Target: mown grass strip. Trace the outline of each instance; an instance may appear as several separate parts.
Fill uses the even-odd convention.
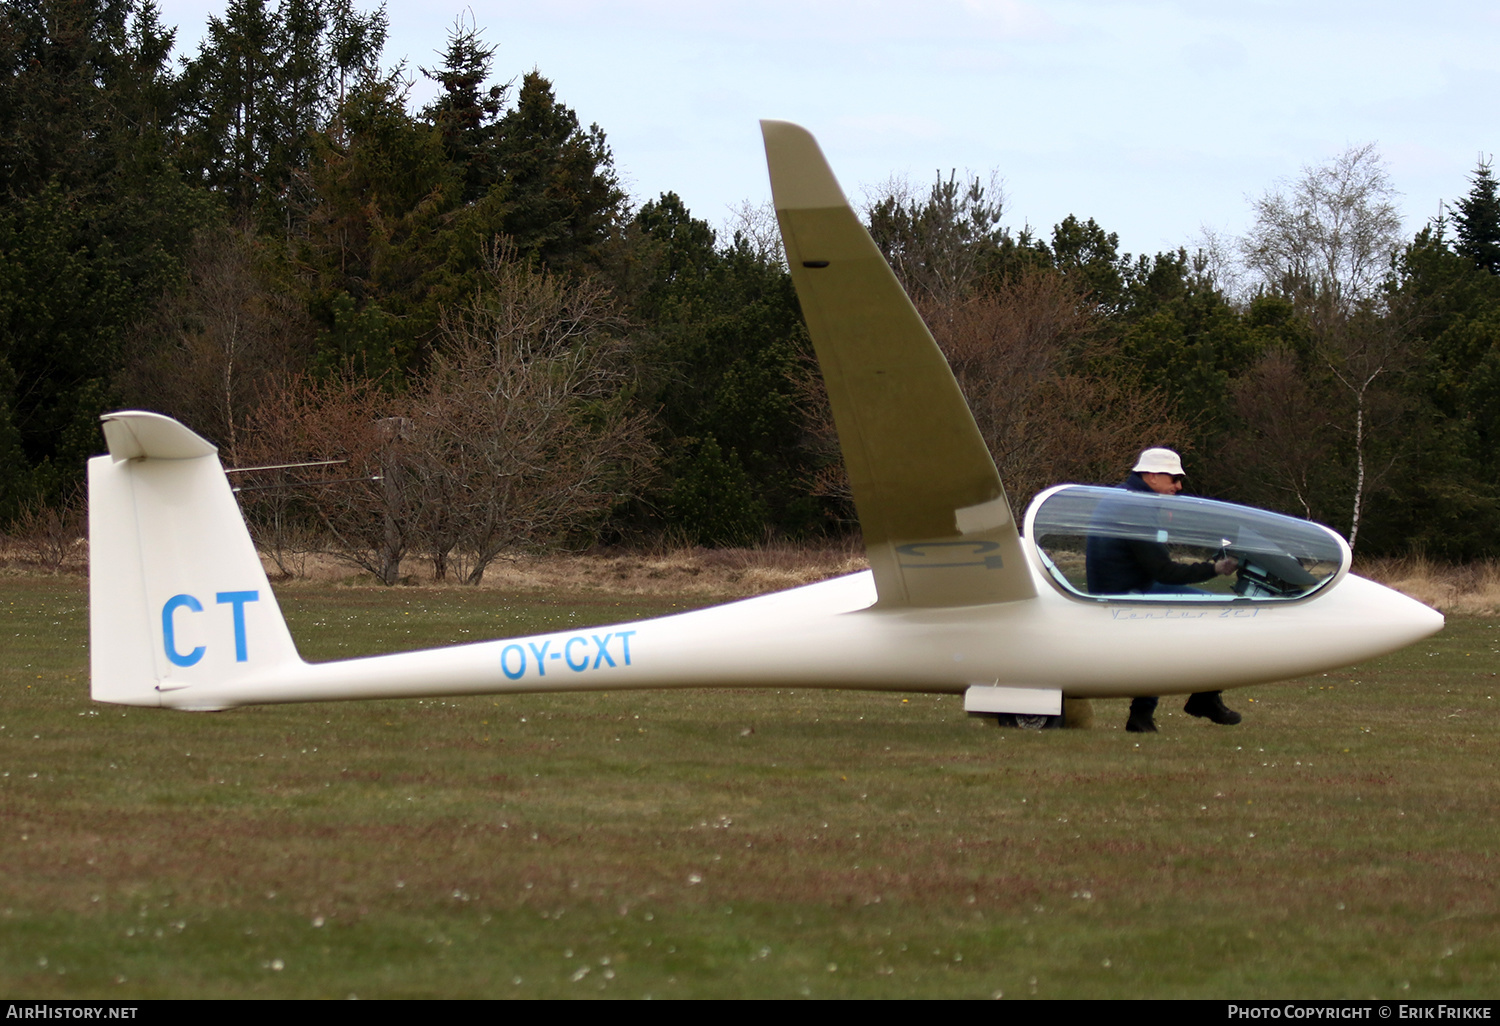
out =
[[[1000,730],[964,716],[955,699],[862,693],[703,691],[495,697],[277,707],[199,716],[93,705],[87,698],[86,591],[77,579],[10,577],[0,582],[0,987],[15,996],[1007,996],[1494,996],[1500,988],[1500,914],[1496,901],[1496,621],[1456,618],[1440,636],[1388,659],[1312,679],[1232,692],[1243,726],[1213,728],[1164,701],[1159,737],[1124,734],[1124,702],[1097,702],[1094,729],[1036,734]],[[654,615],[681,607],[673,599],[298,586],[281,595],[299,643],[310,658],[326,658]]]

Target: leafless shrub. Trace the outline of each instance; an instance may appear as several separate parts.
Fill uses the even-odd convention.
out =
[[[1015,277],[991,291],[950,302],[927,298],[916,304],[952,369],[996,465],[1015,512],[1023,511],[1037,492],[1060,482],[1113,482],[1122,477],[1142,447],[1177,444],[1187,432],[1161,391],[1086,369],[1102,358],[1093,309],[1056,273],[1044,271]],[[836,438],[821,378],[815,379],[804,397],[813,444],[829,456],[814,483],[814,493],[848,500],[851,496],[843,463],[834,457]]]
[[[252,521],[262,525],[261,542],[272,553],[289,542],[285,535],[277,539],[275,529],[296,530],[304,510],[329,534],[340,558],[389,585],[401,580],[400,563],[415,540],[420,462],[409,441],[408,398],[386,394],[370,381],[317,383],[303,380],[256,412],[244,451],[250,464],[278,464],[338,460],[333,466],[293,468],[281,472],[278,481],[252,481],[240,494]],[[267,532],[276,540],[265,545]]]
[[[1142,449],[1163,444],[1181,449],[1187,426],[1172,414],[1171,404],[1159,390],[1097,373],[1055,373],[1034,391],[1025,418],[1012,429],[1013,437],[1021,436],[1001,465],[1002,480],[1015,482],[1009,493],[1018,513],[1027,507],[1036,493],[1059,482],[1116,483],[1124,476]]]
[[[283,472],[273,482],[265,478],[239,478],[244,483],[236,486],[246,520],[259,552],[274,565],[276,578],[282,582],[307,577],[309,559],[325,549],[324,538],[313,510],[294,485],[290,487]]]
[[[994,460],[1014,511],[1023,511],[1037,492],[1060,482],[1113,482],[1123,475],[1141,449],[1154,445],[1178,445],[1186,426],[1173,415],[1170,402],[1158,390],[1087,370],[1100,357],[1094,310],[1056,273],[1046,271],[1018,276],[985,293],[949,302],[928,298],[916,304],[955,375]],[[842,462],[835,457],[836,438],[821,378],[814,379],[803,396],[813,444],[828,456],[813,485],[815,494],[850,500],[849,485]]]
[[[1121,476],[1144,446],[1174,444],[1187,432],[1160,390],[1091,369],[1106,364],[1108,341],[1100,341],[1096,310],[1060,275],[1046,270],[1016,276],[992,290],[959,303],[923,311],[963,390],[1017,512],[1024,510],[1036,493],[1059,482],[1113,482]]]
[[[446,316],[431,370],[402,394],[391,394],[370,383],[300,383],[259,411],[250,452],[257,463],[274,465],[338,459],[337,466],[286,468],[278,479],[246,485],[241,500],[257,515],[268,550],[280,552],[287,525],[315,520],[333,541],[341,558],[388,584],[401,580],[401,562],[411,552],[429,557],[437,581],[455,574],[477,585],[492,562],[514,548],[556,545],[588,534],[649,470],[654,454],[648,438],[646,416],[630,408],[624,362],[623,323],[609,288],[592,279],[562,279],[519,262],[502,246],[490,252],[483,287],[464,309]]]
[[[55,575],[70,570],[81,569],[87,566],[87,520],[86,505],[80,492],[74,491],[60,507],[49,506],[36,502],[26,505],[12,526],[11,538],[24,563]]]
[[[554,544],[596,525],[648,471],[654,457],[645,416],[630,409],[627,399],[620,316],[608,287],[593,279],[565,280],[514,261],[503,249],[491,254],[485,288],[464,311],[444,319],[440,349],[433,368],[414,397],[413,446],[420,453],[429,496],[424,532],[436,568],[444,565],[448,551],[461,547],[471,558],[465,580],[476,584],[499,554],[518,545]]]

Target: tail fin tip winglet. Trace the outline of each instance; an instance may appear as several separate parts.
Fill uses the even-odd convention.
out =
[[[110,456],[116,461],[145,458],[162,459],[187,459],[216,454],[217,447],[172,418],[161,414],[145,411],[130,410],[108,413],[100,416]]]

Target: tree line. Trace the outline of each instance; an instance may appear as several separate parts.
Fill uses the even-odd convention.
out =
[[[477,582],[494,558],[519,547],[667,539],[715,546],[850,531],[853,510],[808,340],[768,211],[746,205],[732,227],[718,232],[669,192],[635,207],[621,187],[604,130],[582,122],[539,71],[502,83],[482,30],[460,20],[434,67],[385,67],[386,17],[342,0],[231,0],[193,55],[172,63],[173,34],[148,0],[4,0],[0,31],[0,524],[75,501],[85,458],[99,449],[98,413],[136,406],[173,414],[219,444],[261,541],[276,555],[318,536],[387,582],[415,555],[441,575]],[[1485,160],[1450,213],[1404,238],[1379,153],[1364,146],[1265,194],[1247,236],[1145,257],[1120,252],[1118,238],[1090,219],[1068,217],[1048,234],[1006,227],[997,187],[948,173],[923,186],[894,182],[868,204],[868,226],[944,348],[1017,506],[1057,480],[1117,481],[1141,447],[1170,444],[1187,455],[1193,490],[1329,522],[1363,552],[1485,558],[1500,550],[1500,354],[1500,198]],[[436,100],[417,109],[408,97],[413,74],[436,83]]]

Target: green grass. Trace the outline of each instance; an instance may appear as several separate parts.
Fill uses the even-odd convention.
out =
[[[832,996],[869,997],[1494,997],[1500,994],[1500,906],[1497,902],[1497,621],[1453,618],[1443,633],[1399,655],[1324,677],[1231,692],[1245,724],[1213,728],[1164,699],[1158,737],[1124,734],[1125,702],[1096,702],[1093,730],[1010,732],[964,717],[957,699],[856,693],[711,691],[555,695],[276,707],[197,715],[92,705],[87,696],[86,589],[78,579],[8,577],[0,589],[0,991],[21,997]],[[661,614],[677,608],[670,599],[511,596],[489,591],[299,587],[281,593],[294,633],[308,658],[328,658]]]

